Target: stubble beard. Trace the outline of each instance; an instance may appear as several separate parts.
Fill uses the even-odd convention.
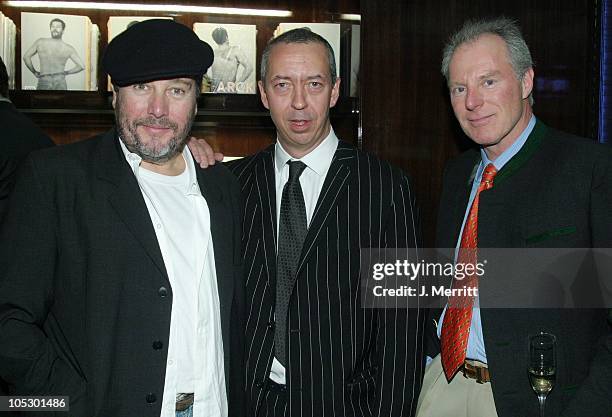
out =
[[[191,130],[194,117],[194,108],[188,118],[188,121],[182,130],[179,130],[179,125],[165,117],[159,118],[149,117],[136,119],[131,122],[126,118],[121,117],[121,110],[119,106],[115,114],[116,124],[119,136],[129,151],[138,155],[145,161],[156,164],[164,163],[172,159],[182,152],[187,142],[188,135]],[[166,144],[162,146],[156,146],[158,139],[154,137],[146,144],[136,129],[142,125],[152,126],[172,129],[174,134]]]

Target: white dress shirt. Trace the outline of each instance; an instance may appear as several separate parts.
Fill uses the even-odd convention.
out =
[[[128,151],[124,144],[120,141],[124,154],[140,186],[158,241],[172,290],[172,310],[161,417],[175,417],[176,393],[194,393],[193,417],[227,417],[227,403],[219,302],[212,236],[210,229],[210,212],[206,201],[202,195],[197,180],[194,163],[186,146],[182,153],[187,168],[177,176],[162,175],[140,167],[141,157]]]
[[[309,226],[327,173],[329,169],[339,141],[332,128],[328,136],[313,150],[299,160],[307,166],[304,170],[299,179],[303,194],[305,205],[307,221],[307,225]],[[291,160],[298,160],[290,156],[284,149],[277,139],[275,147],[275,155],[274,159],[275,167],[276,205],[276,217],[277,237],[278,231],[283,188],[289,177],[289,167],[287,162]],[[286,384],[285,367],[274,357],[270,374],[270,379],[279,384]]]

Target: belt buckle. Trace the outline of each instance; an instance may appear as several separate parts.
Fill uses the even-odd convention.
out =
[[[179,393],[181,394],[177,394],[176,400],[175,411],[183,411],[193,404],[194,400],[194,394],[192,393]]]
[[[482,384],[486,383],[486,380],[485,369],[486,368],[471,364],[466,361],[462,367],[462,372],[464,377],[467,378],[474,379],[477,383]]]

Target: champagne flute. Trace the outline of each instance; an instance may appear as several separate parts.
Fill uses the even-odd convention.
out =
[[[529,337],[529,363],[528,372],[531,385],[538,398],[540,413],[540,417],[544,417],[546,397],[553,388],[555,382],[556,366],[556,337],[552,334],[543,332]]]

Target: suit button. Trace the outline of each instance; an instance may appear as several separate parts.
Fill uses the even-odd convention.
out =
[[[163,286],[158,289],[158,296],[162,298],[165,298],[167,296],[168,292],[167,288]]]
[[[157,340],[153,342],[152,346],[154,350],[158,350],[162,349],[163,345],[163,343],[161,341]]]
[[[275,325],[274,321],[270,321],[267,323],[267,327],[270,329],[274,329]]]
[[[146,402],[150,404],[151,404],[156,402],[156,395],[153,393],[148,393],[146,396]]]

